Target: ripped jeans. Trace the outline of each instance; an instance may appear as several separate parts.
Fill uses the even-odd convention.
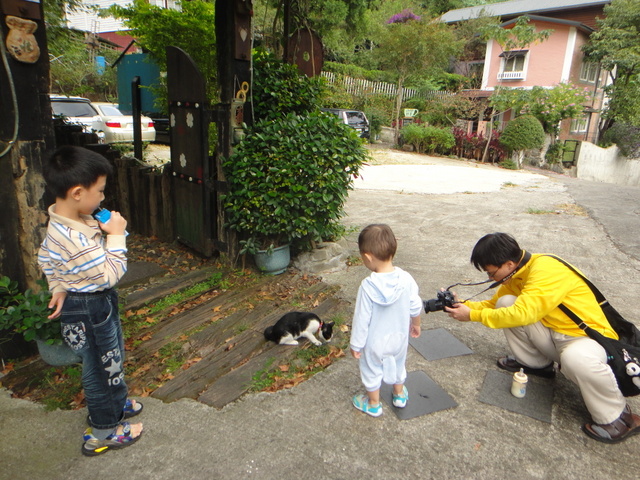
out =
[[[118,309],[118,296],[116,290],[110,289],[100,292],[84,293],[68,292],[62,308],[61,325],[63,339],[82,360],[82,382],[92,427],[100,429],[115,428],[123,418],[123,413],[128,391],[124,378],[124,343]]]

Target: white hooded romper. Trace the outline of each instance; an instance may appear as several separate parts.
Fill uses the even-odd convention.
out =
[[[411,275],[398,267],[394,267],[394,271],[387,273],[372,273],[362,281],[358,292],[352,326],[350,345],[353,350],[362,352],[359,362],[362,381],[367,391],[374,391],[380,388],[382,381],[390,385],[404,383],[406,376],[405,364],[410,330],[410,318],[420,315],[422,305],[417,284]]]

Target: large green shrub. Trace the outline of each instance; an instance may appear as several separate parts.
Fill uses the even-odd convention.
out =
[[[405,143],[413,145],[416,151],[420,153],[448,153],[455,145],[456,141],[451,129],[424,125],[422,124],[413,123],[408,125],[401,130],[401,135]]]
[[[259,248],[266,248],[291,242],[329,240],[343,233],[339,220],[343,214],[343,206],[353,182],[366,158],[366,151],[355,131],[337,120],[335,116],[319,112],[301,116],[292,113],[278,119],[258,122],[222,166],[229,186],[224,201],[229,226],[240,233],[253,245]]]
[[[605,132],[599,146],[607,147],[613,144],[617,145],[623,155],[630,158],[640,158],[640,127],[624,123],[617,122]]]
[[[538,119],[531,115],[523,115],[507,123],[507,124],[500,138],[500,143],[508,150],[512,152],[537,148],[541,148],[544,144],[545,136],[544,130],[542,125]]]
[[[322,97],[325,93],[326,87],[326,81],[321,77],[314,77],[310,78],[299,74],[296,66],[284,63],[272,54],[262,50],[256,50],[253,55],[254,63],[254,76],[252,88],[252,104],[255,121],[280,118],[291,113],[303,115],[315,110],[320,106]]]

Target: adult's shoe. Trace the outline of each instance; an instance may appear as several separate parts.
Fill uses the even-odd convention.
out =
[[[498,359],[497,362],[498,367],[510,372],[518,372],[523,368],[524,373],[550,379],[555,377],[556,375],[553,362],[547,366],[542,368],[534,368],[528,367],[520,363],[512,356],[506,356]]]
[[[621,415],[614,422],[607,424],[584,424],[582,430],[590,437],[598,441],[606,443],[618,443],[636,434],[640,433],[640,416],[636,415],[631,412],[630,408],[627,404]]]

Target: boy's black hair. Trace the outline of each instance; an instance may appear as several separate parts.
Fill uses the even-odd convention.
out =
[[[481,238],[474,247],[471,256],[471,263],[479,270],[483,270],[487,265],[500,266],[510,260],[518,263],[522,256],[522,251],[516,240],[510,235],[505,233],[497,232],[496,233],[488,234]]]
[[[390,227],[385,224],[373,224],[364,228],[360,233],[358,238],[358,242],[360,253],[368,253],[382,261],[387,261],[392,259],[396,253],[397,245],[397,241]]]
[[[79,185],[85,188],[89,188],[98,181],[99,176],[108,176],[113,173],[113,168],[106,158],[97,153],[82,147],[74,146],[62,146],[53,153],[44,167],[44,176],[47,186],[56,198],[66,198],[68,191],[72,188]]]

